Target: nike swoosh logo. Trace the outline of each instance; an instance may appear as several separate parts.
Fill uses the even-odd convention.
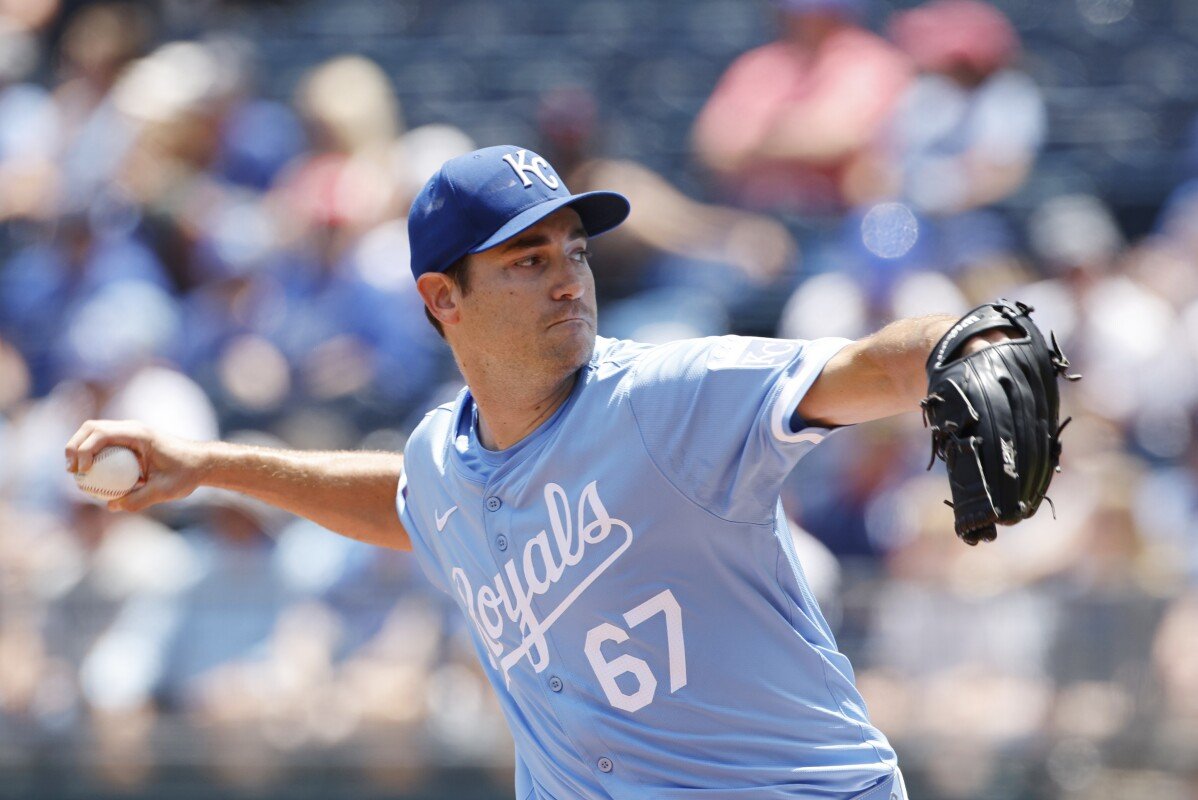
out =
[[[444,515],[436,514],[436,524],[438,532],[442,532],[449,518],[459,507],[455,505],[446,511]]]

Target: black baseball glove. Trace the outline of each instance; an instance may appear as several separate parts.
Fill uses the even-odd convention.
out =
[[[996,524],[1011,525],[1035,514],[1045,496],[1061,454],[1060,434],[1069,420],[1059,423],[1058,378],[1080,379],[1068,373],[1069,363],[1052,334],[1048,344],[1029,316],[1032,308],[1022,303],[1002,300],[974,308],[949,329],[933,349],[927,363],[929,394],[921,403],[926,427],[931,427],[933,452],[928,469],[938,456],[947,463],[957,535],[970,545],[996,539]],[[994,329],[1011,329],[1012,337],[967,355],[961,354],[968,339]]]

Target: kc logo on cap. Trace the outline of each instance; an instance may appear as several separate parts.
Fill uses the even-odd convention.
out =
[[[576,210],[589,237],[596,236],[619,225],[629,214],[628,200],[616,192],[600,191],[572,194],[546,159],[527,148],[505,145],[480,149],[447,161],[422,189],[413,202],[408,219],[412,275],[444,271],[466,255],[487,250],[526,230],[557,210],[567,206]]]
[[[508,163],[520,178],[525,188],[532,186],[532,182],[526,173],[530,172],[535,175],[550,189],[555,190],[559,187],[560,183],[548,162],[541,156],[534,154],[532,158],[528,160],[528,150],[520,149],[514,154],[510,153],[503,156],[503,160]],[[549,170],[549,175],[545,174],[544,170]]]

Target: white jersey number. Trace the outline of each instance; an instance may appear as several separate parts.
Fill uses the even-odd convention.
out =
[[[608,623],[601,623],[587,632],[585,652],[610,704],[614,707],[633,713],[653,702],[658,681],[645,661],[628,654],[622,654],[610,660],[604,658],[601,648],[604,643],[610,641],[621,644],[629,639],[628,633],[618,626]],[[634,628],[659,612],[665,620],[669,661],[670,692],[674,693],[686,685],[687,677],[681,608],[670,590],[665,590],[622,615],[629,628]],[[629,672],[636,677],[638,687],[635,692],[625,693],[616,682],[616,677]]]

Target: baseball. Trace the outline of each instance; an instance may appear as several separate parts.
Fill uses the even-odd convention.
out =
[[[96,498],[107,501],[122,497],[131,491],[140,479],[140,466],[137,456],[131,449],[121,446],[110,446],[100,451],[95,457],[90,469],[85,473],[76,473],[75,480],[80,489]]]

